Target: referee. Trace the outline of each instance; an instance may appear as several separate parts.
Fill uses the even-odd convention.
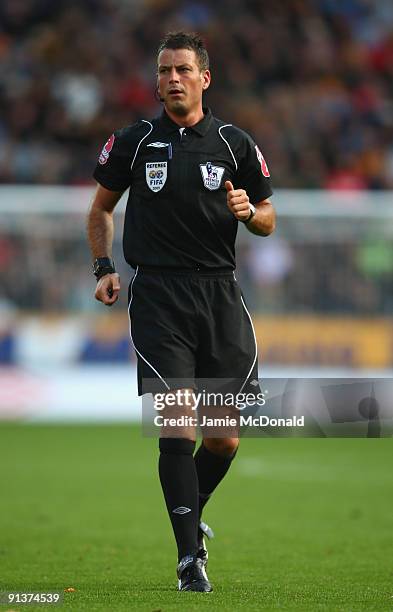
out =
[[[114,133],[103,147],[94,175],[98,185],[88,217],[88,236],[97,282],[95,298],[109,307],[117,301],[121,282],[112,259],[113,211],[123,192],[130,188],[124,226],[123,242],[125,259],[135,271],[129,287],[129,307],[131,339],[138,359],[138,391],[169,397],[168,392],[175,389],[178,398],[198,388],[198,379],[210,379],[212,388],[219,389],[219,380],[233,381],[229,386],[235,393],[256,390],[249,386],[258,376],[256,339],[251,319],[235,277],[235,241],[239,220],[254,234],[267,237],[275,228],[275,214],[269,199],[272,193],[267,165],[259,148],[247,133],[214,117],[202,104],[202,97],[211,80],[208,54],[199,36],[183,32],[168,33],[159,45],[157,61],[157,92],[163,105],[163,112],[158,118],[141,120]],[[185,426],[162,426],[159,443],[159,475],[178,550],[178,590],[208,592],[213,590],[206,574],[207,554],[203,536],[213,534],[201,519],[202,511],[210,496],[227,472],[236,453],[239,441],[236,431],[232,436],[205,437],[194,456],[196,435],[195,427],[185,420]],[[163,409],[163,416],[193,415],[192,406],[179,401],[177,406]]]

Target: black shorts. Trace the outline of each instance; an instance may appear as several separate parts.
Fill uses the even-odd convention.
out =
[[[257,392],[258,367],[256,338],[250,315],[246,307],[243,296],[232,271],[196,271],[152,269],[138,268],[132,278],[129,288],[130,335],[138,360],[138,394],[163,392],[177,388],[200,388],[202,379],[204,385],[209,385],[209,390],[225,390],[235,393]]]

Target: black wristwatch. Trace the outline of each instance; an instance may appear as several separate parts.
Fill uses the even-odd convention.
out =
[[[114,261],[108,257],[99,257],[94,261],[93,266],[93,272],[97,280],[97,281],[107,274],[111,274],[116,272]]]
[[[241,221],[245,224],[248,224],[255,215],[256,213],[256,209],[254,205],[250,203],[249,206],[250,210],[249,217],[248,215],[247,219]]]

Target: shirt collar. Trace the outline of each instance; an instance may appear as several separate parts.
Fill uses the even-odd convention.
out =
[[[197,124],[187,127],[187,130],[191,129],[201,136],[205,136],[210,127],[212,119],[212,114],[210,109],[206,107],[203,108],[204,116]],[[181,126],[174,122],[167,114],[164,109],[161,115],[160,119],[160,123],[164,126],[166,130],[170,132],[179,130]]]

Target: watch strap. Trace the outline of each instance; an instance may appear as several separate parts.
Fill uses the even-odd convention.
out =
[[[111,258],[107,257],[100,257],[95,260],[93,264],[93,271],[95,278],[96,276],[97,282],[101,278],[107,274],[114,273],[116,271],[114,262]]]
[[[248,217],[247,218],[247,219],[241,221],[245,224],[248,224],[255,215],[256,213],[256,209],[254,205],[250,203],[250,212]]]

